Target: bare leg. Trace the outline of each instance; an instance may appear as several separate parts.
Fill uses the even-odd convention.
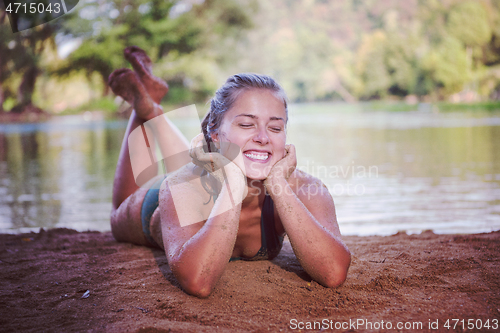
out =
[[[138,79],[133,71],[126,69],[122,69],[112,73],[109,80],[110,86],[115,93],[121,96],[134,106],[134,111],[130,118],[122,145],[115,174],[113,194],[113,206],[115,209],[129,196],[136,191],[139,187],[136,183],[143,184],[158,174],[157,164],[153,164],[148,168],[147,172],[143,172],[137,182],[134,178],[130,159],[128,138],[131,132],[149,120],[163,114],[162,113],[161,107],[152,101],[144,87]],[[163,156],[167,157],[174,156],[174,158],[166,158],[166,165],[167,171],[171,172],[176,170],[191,161],[188,154],[189,145],[186,139],[170,120],[164,116],[157,119],[161,120],[155,122],[156,126],[144,128],[148,133],[148,137],[155,137],[160,146]],[[134,158],[147,161],[150,160],[148,151],[140,148],[133,151],[142,154]]]
[[[142,203],[148,188],[140,188],[135,182],[130,159],[128,138],[131,132],[149,120],[162,114],[162,109],[150,95],[138,75],[129,69],[120,69],[110,74],[109,83],[114,93],[121,96],[135,107],[131,114],[121,149],[116,170],[113,187],[113,208],[111,216],[111,227],[116,240],[130,242],[143,245],[150,245],[142,233],[141,212]],[[170,156],[183,151],[187,152],[189,148],[187,141],[179,130],[165,117],[160,117],[166,120],[161,122],[161,128],[154,130],[154,135],[159,135],[159,142],[164,155]],[[137,181],[143,183],[157,175],[157,166],[154,164],[140,175],[145,178]],[[184,158],[166,166],[173,171],[190,161]],[[157,84],[156,98],[159,102],[168,89],[165,83],[162,90]],[[150,79],[150,71],[145,70],[140,76],[146,80]],[[144,158],[149,159],[148,152],[144,150]],[[149,86],[152,84],[156,80],[149,80]],[[136,67],[140,65],[140,61],[136,61]]]
[[[129,134],[136,128],[144,123],[144,119],[139,118],[134,110],[131,115],[128,124],[122,145],[116,169],[113,186],[112,210],[111,217],[111,230],[116,240],[129,242],[141,245],[148,245],[149,243],[143,234],[141,219],[141,212],[142,202],[147,191],[147,188],[140,188],[136,183],[134,178],[129,155],[128,138]],[[151,169],[149,174],[144,176],[153,177],[157,174],[156,163]]]
[[[189,147],[189,143],[173,123],[165,116],[159,117],[154,121],[153,126],[146,126],[145,131],[152,140],[148,140],[154,149],[154,142],[158,143],[166,168],[170,172],[174,171],[187,164],[191,160],[188,154]],[[152,62],[145,51],[136,46],[129,46],[124,51],[124,56],[129,61],[138,77],[153,101],[159,103],[168,91],[168,87],[167,83],[152,74]]]

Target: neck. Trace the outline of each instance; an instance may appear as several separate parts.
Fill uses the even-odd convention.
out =
[[[258,180],[248,179],[247,177],[247,185],[248,193],[247,195],[244,199],[242,203],[243,205],[248,204],[254,201],[254,200],[258,200],[261,195],[264,195],[265,191],[265,188],[263,184],[263,180]]]

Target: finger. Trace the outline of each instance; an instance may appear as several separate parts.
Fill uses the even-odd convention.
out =
[[[214,161],[211,155],[211,153],[207,153],[204,149],[204,141],[200,141],[194,149],[195,158],[199,160],[199,161],[208,162]]]
[[[223,156],[219,153],[210,153],[205,151],[204,148],[205,143],[205,139],[203,134],[199,134],[194,140],[193,138],[193,144],[197,145],[193,148],[193,152],[198,160],[208,162],[220,162],[220,161]]]
[[[296,169],[297,163],[296,153],[295,146],[292,144],[290,144],[289,146],[289,150],[288,159],[289,157],[288,165],[289,163],[288,178],[291,174]]]
[[[198,156],[200,152],[199,150],[201,146],[201,150],[203,145],[202,141],[204,137],[203,133],[201,133],[199,134],[193,138],[190,144],[190,150],[189,155],[190,153],[191,158],[197,158],[197,154]]]
[[[199,144],[204,137],[203,133],[200,133],[197,135],[191,140],[190,147],[194,148],[195,147]]]
[[[290,154],[290,149],[289,145],[286,145],[284,151],[285,149],[284,154],[284,155],[282,159],[287,159]]]
[[[203,146],[203,142],[201,141],[197,143],[196,142],[197,146],[192,149],[192,153],[191,157],[196,160],[201,162],[208,163],[212,163],[219,162],[221,155],[218,153],[208,153],[204,151]]]
[[[287,153],[285,157],[283,159],[289,169],[291,168],[293,169],[295,168],[297,163],[296,156],[295,146],[291,144],[289,145],[287,145],[286,150],[287,148]]]
[[[202,152],[204,153],[199,153],[196,155],[196,159],[201,162],[209,163],[214,162],[214,157],[211,155],[214,153],[208,153]]]
[[[290,156],[294,156],[295,154],[295,146],[291,144],[288,145],[287,144],[285,148],[286,152],[285,158],[289,157]]]

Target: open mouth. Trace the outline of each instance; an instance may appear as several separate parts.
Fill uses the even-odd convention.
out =
[[[271,155],[269,152],[267,152],[251,150],[252,151],[248,151],[244,152],[244,155],[251,160],[254,161],[260,162],[264,162],[268,161]]]

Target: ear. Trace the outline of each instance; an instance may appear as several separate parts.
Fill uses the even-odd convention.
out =
[[[217,132],[210,134],[213,143],[214,143],[217,149],[220,149],[220,143],[219,139],[220,140],[218,132]]]

